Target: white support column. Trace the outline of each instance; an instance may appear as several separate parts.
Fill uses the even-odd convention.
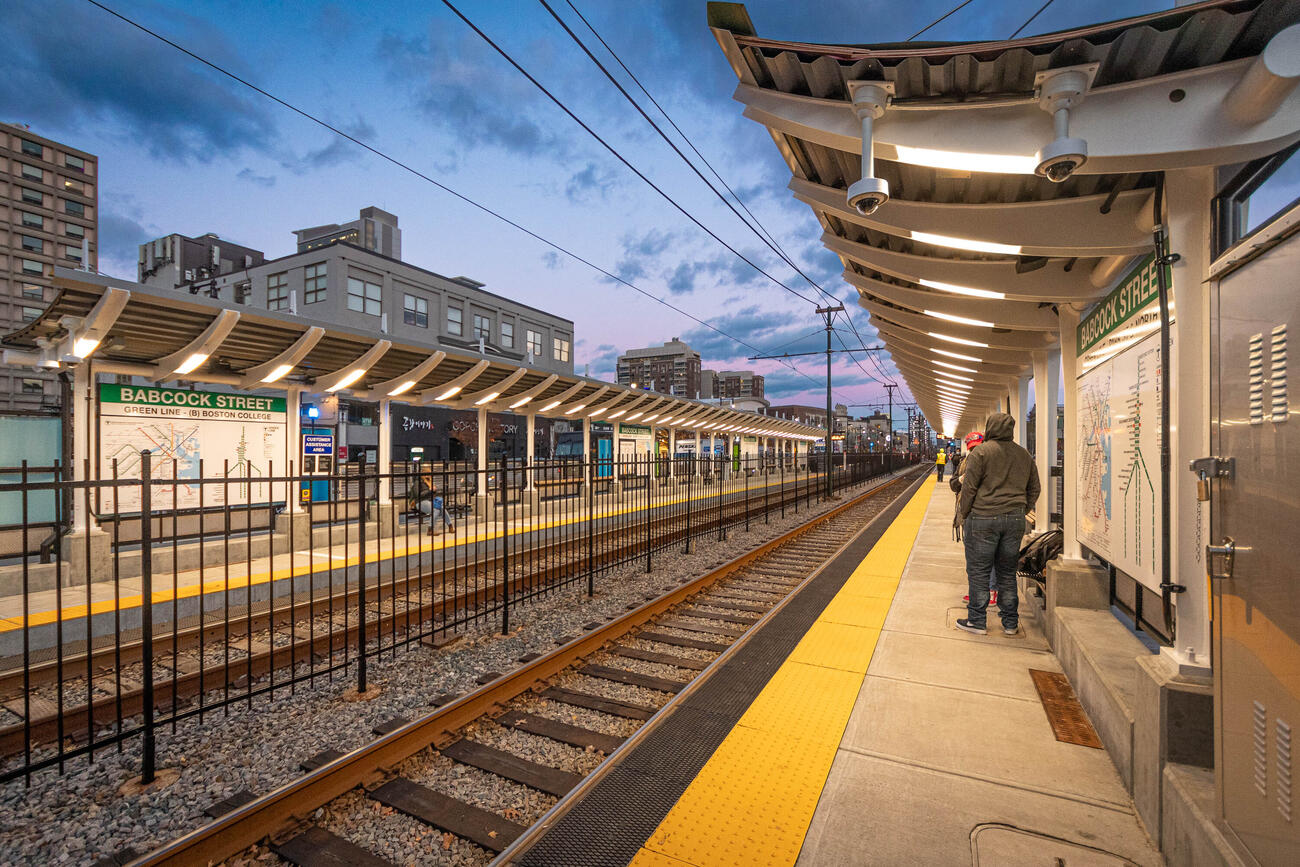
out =
[[[1055,434],[1056,408],[1059,402],[1060,356],[1059,349],[1035,351],[1033,355],[1035,396],[1035,461],[1042,487],[1036,508],[1040,527],[1047,527],[1050,510],[1050,468],[1055,464]]]
[[[1012,414],[1015,419],[1015,441],[1023,447],[1028,442],[1026,418],[1028,406],[1029,375],[1017,377],[1015,387],[1012,393]]]
[[[582,419],[582,458],[581,465],[583,468],[583,483],[585,487],[591,484],[591,472],[590,459],[591,445],[590,436],[591,424],[589,419]]]
[[[286,442],[286,463],[283,472],[300,477],[304,475],[302,464],[301,407],[301,388],[291,386],[286,389],[286,417],[287,421]],[[285,492],[286,511],[290,514],[301,512],[300,485],[291,481],[286,483]]]
[[[487,409],[477,409],[477,468],[479,472],[477,476],[477,483],[479,487],[476,495],[480,498],[487,498],[491,493],[488,489],[488,428]]]
[[[1208,535],[1208,511],[1198,499],[1194,475],[1187,468],[1190,460],[1213,454],[1210,445],[1209,385],[1210,379],[1210,290],[1205,280],[1210,264],[1210,202],[1215,192],[1213,168],[1169,171],[1165,188],[1170,250],[1181,257],[1172,267],[1173,280],[1171,341],[1175,348],[1170,380],[1177,385],[1171,396],[1171,581],[1187,588],[1173,597],[1178,612],[1174,647],[1164,649],[1180,666],[1182,672],[1208,674],[1211,663],[1210,612],[1203,547]]]
[[[525,491],[532,491],[534,487],[535,440],[536,424],[536,412],[527,412],[526,417],[526,462],[528,469],[525,475]]]
[[[392,500],[391,493],[392,489],[391,480],[392,465],[391,450],[391,400],[386,398],[379,401],[378,416],[379,429],[378,434],[378,466],[376,471],[380,474],[378,485],[378,503],[381,507],[390,504]]]
[[[668,456],[668,466],[667,474],[670,479],[675,476],[675,457],[677,449],[676,436],[677,432],[675,427],[670,426],[668,430],[669,451]]]
[[[93,390],[92,362],[84,362],[73,367],[73,441],[71,477],[74,482],[83,483],[87,481],[87,460],[90,456],[90,439],[95,410]],[[72,533],[83,533],[87,531],[90,520],[87,510],[87,499],[84,489],[79,487],[69,493],[72,504]]]
[[[704,434],[702,428],[695,428],[695,451],[694,470],[693,474],[697,477],[702,474],[701,463],[704,456],[703,448]]]
[[[1064,449],[1062,513],[1063,517],[1063,557],[1069,559],[1080,559],[1082,554],[1077,535],[1076,517],[1077,507],[1077,455],[1078,403],[1076,378],[1078,373],[1077,344],[1077,328],[1080,318],[1079,312],[1069,305],[1060,305],[1059,313],[1060,355],[1064,386]],[[1055,420],[1053,411],[1049,428],[1050,434],[1049,443],[1055,443]]]

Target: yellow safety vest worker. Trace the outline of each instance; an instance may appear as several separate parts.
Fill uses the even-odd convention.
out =
[[[936,465],[946,465],[946,452],[940,450],[936,457]]]

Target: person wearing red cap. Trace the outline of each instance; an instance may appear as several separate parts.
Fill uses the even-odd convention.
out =
[[[968,582],[968,617],[956,620],[957,628],[977,634],[987,634],[986,615],[990,597],[988,584],[990,569],[996,573],[999,612],[1005,634],[1012,635],[1018,633],[1018,590],[1016,582],[1016,567],[1021,542],[1026,530],[1026,513],[1033,508],[1041,488],[1033,457],[1013,440],[1015,420],[1008,414],[999,412],[989,416],[985,429],[985,440],[969,456],[963,469],[963,482],[958,504],[958,515],[962,523]]]

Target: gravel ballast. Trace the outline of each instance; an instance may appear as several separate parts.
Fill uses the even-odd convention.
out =
[[[441,650],[421,646],[369,659],[369,680],[382,691],[367,701],[342,701],[343,693],[356,685],[355,670],[304,686],[230,706],[158,731],[158,767],[177,770],[179,778],[164,788],[135,795],[119,795],[119,786],[139,777],[140,739],[130,739],[121,750],[98,752],[93,763],[71,759],[63,776],[51,769],[34,775],[29,788],[19,779],[0,788],[0,865],[86,864],[129,847],[145,852],[208,822],[202,810],[242,789],[263,795],[303,775],[298,763],[324,749],[353,750],[375,739],[372,728],[397,716],[413,719],[431,711],[430,701],[441,694],[465,694],[477,688],[475,678],[485,671],[509,672],[524,653],[550,653],[558,637],[582,635],[584,624],[624,614],[630,605],[678,587],[681,578],[695,577],[843,502],[837,501],[751,524],[751,532],[730,528],[725,542],[697,538],[689,556],[673,550],[654,553],[654,572],[646,574],[643,560],[597,576],[595,597],[587,598],[583,581],[511,610],[512,633],[499,636],[499,621]],[[487,853],[460,840],[445,849],[443,835],[353,792],[322,809],[320,823],[398,863],[485,864]],[[449,794],[471,796],[485,809],[518,811],[520,824],[528,824],[554,801],[490,774],[449,775],[447,759],[411,757],[414,776]],[[482,720],[470,726],[465,736],[574,773],[587,774],[603,760],[602,756]],[[529,697],[521,700],[517,708],[624,737],[637,727],[622,719]],[[665,693],[567,673],[553,681],[557,686],[659,707],[671,698]],[[598,663],[682,681],[692,674],[669,666],[600,654]],[[693,659],[712,660],[712,653],[639,640],[632,646]],[[654,626],[654,631],[709,641],[703,634]],[[382,831],[361,830],[363,819]],[[845,498],[856,496],[862,488],[844,492]],[[757,597],[754,602],[775,601],[775,597]]]

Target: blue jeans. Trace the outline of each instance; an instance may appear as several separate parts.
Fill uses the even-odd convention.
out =
[[[1018,595],[1016,577],[1019,550],[1026,527],[1024,515],[1012,513],[992,517],[968,516],[963,524],[963,534],[968,582],[968,620],[972,626],[985,627],[989,598],[990,570],[994,573],[998,595],[998,609],[1004,629],[1016,629],[1018,625]]]

